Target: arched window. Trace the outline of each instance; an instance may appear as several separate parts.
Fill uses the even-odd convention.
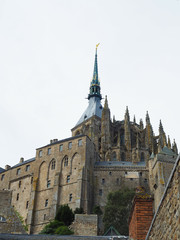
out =
[[[125,153],[123,151],[121,154],[121,161],[125,161]]]
[[[116,161],[117,160],[116,156],[116,152],[113,152],[112,155],[112,161]]]
[[[145,161],[144,151],[143,153],[142,151],[141,156],[141,162]]]
[[[67,155],[64,159],[64,167],[67,166],[68,166],[68,159]]]
[[[51,170],[54,170],[56,166],[56,161],[53,159],[51,163]]]

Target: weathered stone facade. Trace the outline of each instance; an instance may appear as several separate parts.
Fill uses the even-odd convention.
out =
[[[12,207],[11,202],[12,196],[12,192],[7,190],[6,190],[1,191],[0,189],[0,233],[4,233],[21,234],[25,234],[26,232],[14,208]]]
[[[75,220],[71,226],[71,228],[74,232],[74,235],[81,236],[97,236],[98,234],[98,216],[96,215],[90,214],[92,215],[82,214],[76,214],[75,216]]]
[[[170,177],[165,190],[162,197],[156,213],[151,224],[151,226],[148,233],[146,237],[146,240],[155,240],[160,239],[167,240],[171,239],[172,240],[179,240],[180,238],[180,155],[179,155],[176,161],[176,163]]]
[[[147,191],[155,195],[155,205],[156,207],[165,187],[169,174],[174,165],[177,148],[175,141],[172,146],[168,137],[166,141],[166,135],[160,121],[159,134],[155,136],[150,122],[149,113],[146,114],[146,122],[145,127],[142,120],[137,124],[135,118],[131,122],[128,108],[126,108],[125,117],[121,121],[111,120],[111,115],[106,96],[103,108],[101,102],[100,84],[98,79],[97,56],[96,52],[94,72],[90,87],[90,92],[88,96],[89,104],[87,108],[76,125],[72,128],[72,137],[67,139],[61,140],[54,139],[47,145],[37,149],[35,157],[25,161],[21,159],[19,164],[12,167],[6,165],[5,169],[0,168],[0,190],[7,189],[12,191],[12,204],[22,216],[25,224],[29,225],[29,233],[39,233],[44,226],[55,217],[58,206],[64,204],[68,204],[73,210],[78,207],[82,207],[85,213],[92,213],[93,206],[99,205],[103,210],[107,200],[107,196],[109,192],[118,190],[126,187],[131,188],[135,188],[140,185],[144,187]]]

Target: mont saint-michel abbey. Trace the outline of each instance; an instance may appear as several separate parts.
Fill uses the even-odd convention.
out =
[[[73,209],[82,207],[85,213],[89,214],[92,213],[93,206],[100,206],[103,211],[107,201],[108,193],[126,187],[134,189],[139,186],[143,187],[146,191],[154,196],[154,212],[155,212],[164,190],[176,159],[178,150],[175,141],[171,144],[170,138],[166,134],[160,120],[159,129],[159,133],[156,135],[153,130],[148,112],[146,114],[145,121],[141,120],[138,124],[135,119],[131,120],[128,108],[126,106],[124,119],[119,120],[111,119],[111,115],[107,97],[105,97],[104,104],[101,103],[102,98],[100,84],[98,76],[97,47],[96,49],[93,76],[90,86],[88,98],[88,106],[76,124],[72,128],[72,136],[66,139],[59,140],[55,139],[51,140],[46,146],[37,147],[35,157],[27,160],[21,158],[19,163],[14,166],[5,165],[5,168],[0,168],[0,192],[8,190],[11,194],[11,204],[20,214],[29,228],[29,233],[39,233],[43,227],[53,219],[59,206],[63,204],[67,204]]]

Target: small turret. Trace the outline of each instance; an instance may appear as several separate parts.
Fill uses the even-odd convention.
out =
[[[104,107],[102,111],[101,126],[101,156],[104,161],[105,159],[105,154],[109,149],[111,145],[111,141],[110,128],[110,109],[109,111],[107,96],[105,96],[105,100]]]
[[[128,161],[131,161],[131,139],[130,124],[130,119],[129,114],[128,107],[126,107],[125,117],[124,124],[124,130],[125,144],[127,151],[127,155],[126,157]]]
[[[133,121],[135,125],[136,122],[136,118],[134,114],[134,118]]]
[[[146,117],[146,124],[150,124],[150,120],[148,111],[147,110]]]
[[[168,136],[168,148],[171,149],[171,143],[169,135]]]
[[[144,128],[143,120],[141,118],[140,120],[140,124],[139,122],[140,128],[142,131]]]
[[[177,146],[175,140],[175,138],[172,146],[173,151],[177,154],[178,154],[178,151]]]
[[[161,121],[160,119],[159,130],[159,139],[158,146],[159,144],[162,149],[164,146],[167,146],[167,142],[166,135],[164,131],[163,126]]]
[[[153,134],[153,130],[150,122],[150,118],[147,110],[146,117],[146,127],[145,142],[146,148],[149,149],[150,153],[152,153],[154,147],[153,144],[154,146]]]

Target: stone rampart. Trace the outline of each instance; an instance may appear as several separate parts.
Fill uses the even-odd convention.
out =
[[[71,226],[73,230],[75,235],[82,236],[97,236],[98,232],[98,216],[93,214],[90,215],[86,214],[76,214],[75,216],[75,220]]]
[[[165,190],[156,213],[155,214],[148,233],[146,237],[146,240],[155,240],[159,239],[168,240],[168,239],[175,240],[179,240],[180,238],[180,154],[177,159],[169,179]]]

